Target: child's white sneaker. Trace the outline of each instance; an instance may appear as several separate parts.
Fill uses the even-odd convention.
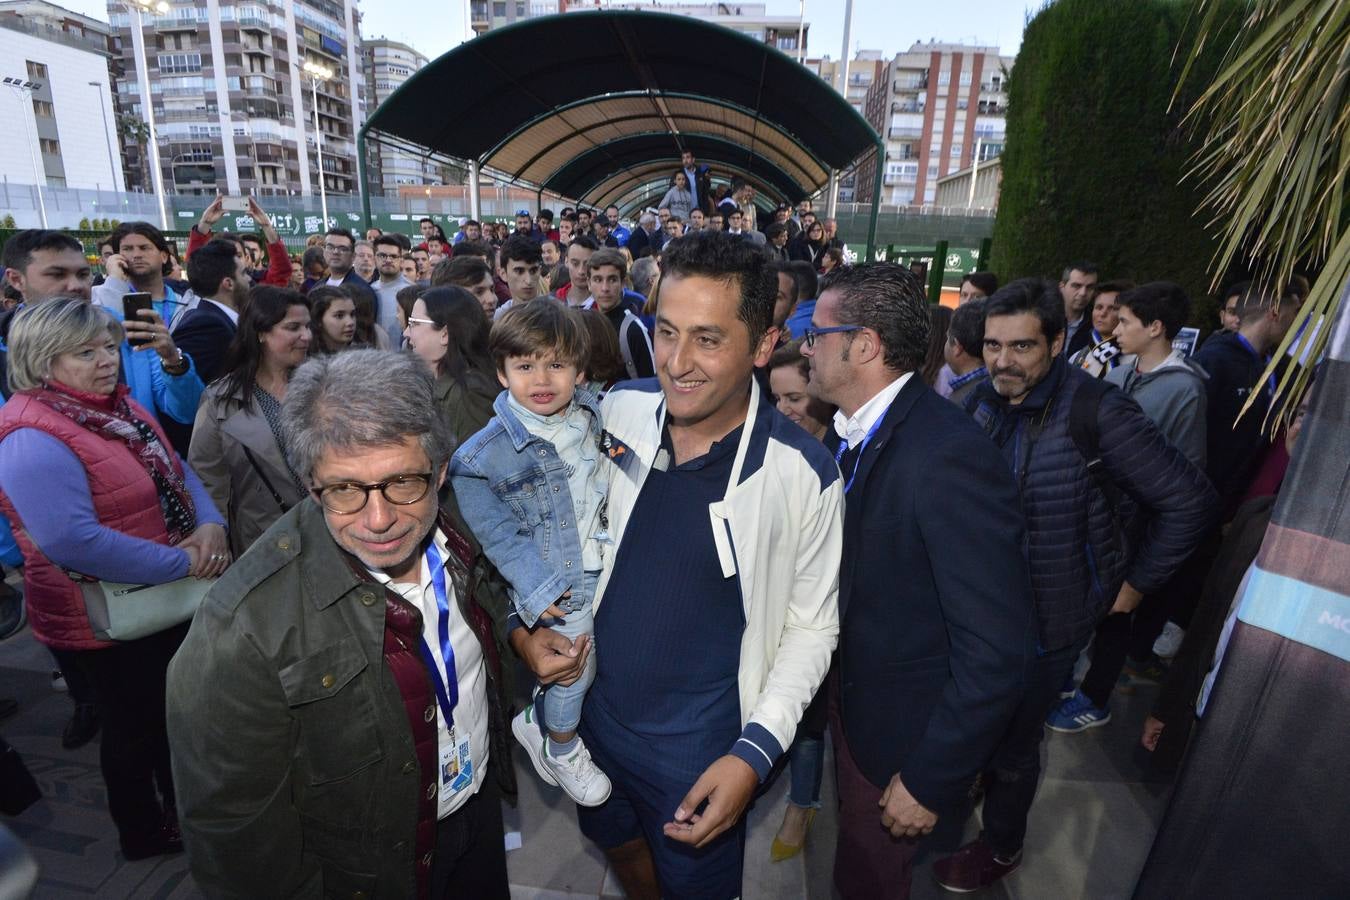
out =
[[[602,805],[609,797],[612,790],[611,782],[593,761],[587,748],[579,737],[572,752],[564,756],[552,756],[547,749],[548,739],[546,738],[540,751],[544,758],[544,766],[549,770],[557,784],[580,806],[592,807]]]
[[[567,756],[554,758],[548,754],[548,738],[542,733],[534,713],[534,705],[530,704],[513,718],[512,733],[525,750],[537,774],[548,784],[561,787],[578,805],[591,807],[603,804],[611,794],[612,786],[608,778],[593,762],[583,742],[578,739],[577,747]]]

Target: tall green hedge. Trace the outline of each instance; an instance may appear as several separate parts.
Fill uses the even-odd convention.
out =
[[[1174,0],[1056,0],[1028,23],[1009,85],[1006,148],[1002,156],[1002,187],[994,231],[992,266],[1002,280],[1029,275],[1058,276],[1066,262],[1083,259],[1097,262],[1104,278],[1130,278],[1137,281],[1170,280],[1182,284],[1196,303],[1195,322],[1207,325],[1208,290],[1215,244],[1214,229],[1197,210],[1202,196],[1198,186],[1181,178],[1198,144],[1198,130],[1180,123],[1196,94],[1208,83],[1235,33],[1237,15],[1227,17],[1226,31],[1211,41],[1188,81],[1187,92],[1168,110],[1181,69],[1194,39],[1193,3]]]

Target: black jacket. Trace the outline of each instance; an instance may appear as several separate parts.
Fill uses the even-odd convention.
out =
[[[629,250],[635,260],[640,258],[644,255],[648,255],[659,252],[663,246],[665,235],[660,229],[649,235],[640,225],[632,231],[627,244]],[[646,254],[641,251],[647,250]]]
[[[202,298],[198,305],[185,313],[173,331],[173,338],[178,347],[191,357],[204,384],[208,385],[224,374],[223,367],[226,352],[238,328],[226,312],[214,303]]]
[[[1209,337],[1193,358],[1210,378],[1206,384],[1207,472],[1220,496],[1226,519],[1237,508],[1269,443],[1263,423],[1270,406],[1270,392],[1259,384],[1267,363],[1236,333],[1222,332]],[[1239,414],[1253,392],[1257,395],[1250,410],[1239,419]]]
[[[958,407],[939,397],[915,374],[898,393],[854,468],[845,456],[843,476],[848,487],[839,596],[841,629],[839,651],[841,716],[849,747],[863,774],[880,789],[898,772],[908,790],[929,810],[949,810],[959,803],[998,742],[1021,695],[1023,670],[1034,643],[1035,623],[1027,565],[1022,554],[1024,528],[1015,483],[998,452]],[[832,432],[828,444],[837,452],[839,441]]]
[[[1069,433],[1069,413],[1076,390],[1092,377],[1058,356],[1049,373],[1017,407],[1007,404],[988,381],[981,384],[967,403],[976,420],[1003,450],[1004,464],[1017,474],[1028,531],[1027,548],[1043,650],[1061,650],[1092,631],[1113,603],[1124,580],[1146,595],[1157,592],[1189,555],[1215,517],[1216,496],[1206,477],[1146,417],[1136,402],[1113,386],[1108,386],[1098,409],[1099,449],[1106,476],[1120,491],[1116,513],[1087,469],[1086,462]]]
[[[18,307],[0,312],[0,402],[7,401],[11,393],[8,381],[7,358],[7,349],[8,333],[18,308]]]

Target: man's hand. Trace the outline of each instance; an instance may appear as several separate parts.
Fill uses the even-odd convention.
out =
[[[898,773],[892,777],[879,802],[882,808],[881,823],[893,837],[918,837],[929,834],[937,824],[938,816],[920,804],[909,792],[904,785]]]
[[[1162,733],[1165,728],[1165,723],[1152,715],[1148,715],[1144,724],[1141,740],[1142,746],[1150,752],[1155,751]]]
[[[662,829],[666,837],[701,848],[738,822],[759,783],[757,774],[749,764],[736,756],[725,755],[713,762],[684,797],[674,815],[674,821],[665,824]],[[702,813],[695,812],[706,799],[707,805]]]
[[[248,195],[248,210],[256,225],[263,233],[265,239],[268,244],[276,243],[279,237],[268,215],[252,195]]]
[[[518,657],[526,663],[541,684],[551,684],[572,685],[582,674],[591,648],[590,635],[580,635],[575,642],[551,629],[542,627],[531,630],[524,627],[513,629],[509,636],[510,642]]]
[[[1143,598],[1142,594],[1127,582],[1124,582],[1110,611],[1111,614],[1124,613],[1131,613],[1137,608]]]
[[[132,343],[134,352],[152,348],[157,352],[164,363],[171,363],[178,358],[178,349],[158,312],[154,310],[138,310],[139,320],[128,320],[123,323],[128,338]]]
[[[200,578],[214,578],[222,574],[231,562],[225,529],[217,524],[206,524],[199,527],[176,546],[189,552],[190,564],[188,575]]]
[[[128,282],[130,281],[126,260],[121,254],[112,254],[103,262],[105,273],[107,279]]]
[[[203,212],[196,227],[200,234],[206,235],[212,232],[214,224],[224,216],[223,196],[218,193],[213,201]]]

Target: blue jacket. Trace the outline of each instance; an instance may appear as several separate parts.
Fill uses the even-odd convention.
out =
[[[558,457],[552,443],[530,433],[509,409],[505,390],[494,401],[495,417],[455,452],[448,474],[462,515],[490,560],[510,584],[510,593],[517,615],[530,626],[570,588],[579,587],[582,574],[582,535],[578,534],[568,482],[568,465]],[[579,387],[574,399],[591,414],[592,437],[599,444],[602,429],[598,403],[594,395]],[[602,453],[599,465],[607,464]]]
[[[983,382],[967,402],[978,424],[993,438],[1018,481],[1028,532],[1027,553],[1039,622],[1041,649],[1051,651],[1067,647],[1093,630],[1112,605],[1124,580],[1146,595],[1157,591],[1175,573],[1215,518],[1217,496],[1205,475],[1168,441],[1135,402],[1112,385],[1103,396],[1098,411],[1099,451],[1106,475],[1121,491],[1117,515],[1091,475],[1069,432],[1069,413],[1077,388],[1092,376],[1068,365],[1062,355],[1055,359],[1049,373],[1017,407],[998,396],[991,382]]]
[[[938,396],[915,373],[898,393],[853,468],[845,459],[845,477],[852,479],[846,500],[840,586],[840,712],[849,748],[862,773],[880,789],[898,772],[908,790],[929,810],[948,811],[960,803],[1002,736],[1022,693],[1022,674],[1034,649],[1035,619],[1030,581],[1022,551],[1025,529],[1015,483],[996,448],[957,406]],[[826,444],[837,452],[840,442],[832,430]]]

